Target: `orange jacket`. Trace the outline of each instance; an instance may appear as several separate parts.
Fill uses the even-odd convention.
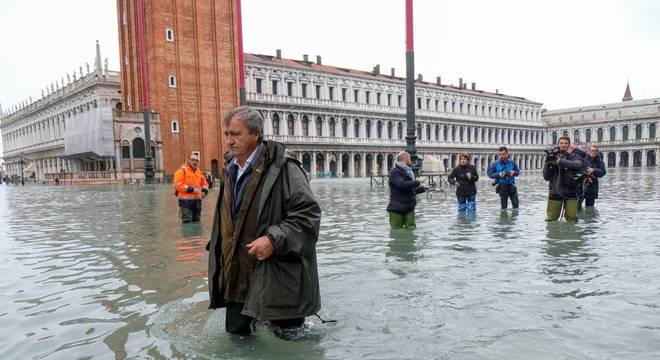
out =
[[[208,190],[208,184],[205,177],[200,169],[193,170],[187,162],[182,167],[175,172],[174,177],[174,185],[176,193],[179,199],[200,199],[204,197],[203,189]],[[194,188],[193,192],[185,192],[189,188]]]

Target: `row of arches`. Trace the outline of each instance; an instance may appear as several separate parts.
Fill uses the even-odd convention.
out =
[[[603,159],[608,168],[623,167],[644,167],[657,166],[657,150],[632,150],[630,151],[607,151]]]
[[[572,137],[572,141],[579,141],[594,142],[598,143],[607,142],[625,141],[651,139],[656,139],[657,127],[656,123],[650,123],[648,124],[642,124],[630,125],[620,125],[610,126],[607,128],[602,126],[595,129],[595,134],[591,128],[581,129],[573,129],[571,134],[568,130],[552,131],[552,136],[553,144],[556,144],[560,133],[564,136]],[[630,134],[634,129],[634,137]]]
[[[404,120],[397,120],[339,117],[318,115],[314,117],[303,113],[299,118],[292,113],[288,113],[283,120],[284,115],[274,111],[269,120],[264,125],[266,135],[286,136],[356,138],[402,140],[406,137],[406,124]],[[478,126],[447,124],[423,120],[417,122],[416,129],[417,139],[424,141],[464,142],[472,143],[545,144],[544,130],[521,129],[504,129],[494,126]]]

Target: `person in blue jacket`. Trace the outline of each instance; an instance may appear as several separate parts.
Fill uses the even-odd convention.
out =
[[[606,175],[606,167],[602,158],[602,156],[597,146],[591,145],[585,158],[586,172],[587,176],[586,181],[586,188],[584,192],[585,207],[592,207],[595,205],[595,201],[598,197],[599,179],[600,178]]]
[[[392,229],[399,229],[404,228],[413,230],[416,226],[414,210],[416,205],[416,195],[426,191],[426,187],[421,185],[419,181],[415,179],[411,167],[411,157],[409,153],[405,152],[400,152],[397,156],[395,166],[390,170],[389,175],[390,199],[387,209],[389,216],[389,222]]]
[[[488,174],[489,178],[493,179],[497,182],[496,187],[496,191],[499,193],[501,202],[501,208],[505,210],[508,206],[508,201],[510,198],[513,209],[517,209],[519,206],[519,201],[515,179],[520,173],[518,166],[513,160],[509,158],[508,149],[506,146],[501,146],[498,150],[499,159],[491,164],[488,170]]]
[[[476,197],[477,191],[475,183],[478,181],[479,177],[475,166],[470,164],[470,160],[468,155],[464,153],[459,155],[459,165],[454,168],[448,178],[448,182],[453,186],[456,187],[456,193],[459,213],[462,212],[474,213],[476,210]]]

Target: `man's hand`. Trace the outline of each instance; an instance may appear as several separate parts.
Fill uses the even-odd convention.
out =
[[[262,236],[245,246],[249,249],[248,253],[256,257],[260,261],[266,260],[269,257],[274,253],[274,249],[272,245],[271,240],[266,236]]]
[[[561,158],[557,158],[556,163],[557,166],[559,166],[561,161]]]
[[[472,174],[468,172],[466,175],[467,179],[470,180],[471,180],[472,175],[470,175]]]
[[[461,186],[460,185],[458,181],[455,181],[453,185],[457,188]]]
[[[593,168],[589,167],[588,166],[586,170],[587,174],[592,174],[593,172]]]
[[[509,177],[514,177],[515,173],[514,171],[510,171],[509,173]]]

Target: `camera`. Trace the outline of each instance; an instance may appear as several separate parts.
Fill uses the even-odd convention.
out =
[[[545,162],[548,163],[554,163],[560,158],[564,156],[565,156],[566,152],[558,147],[554,147],[554,148],[544,150],[546,157]]]

